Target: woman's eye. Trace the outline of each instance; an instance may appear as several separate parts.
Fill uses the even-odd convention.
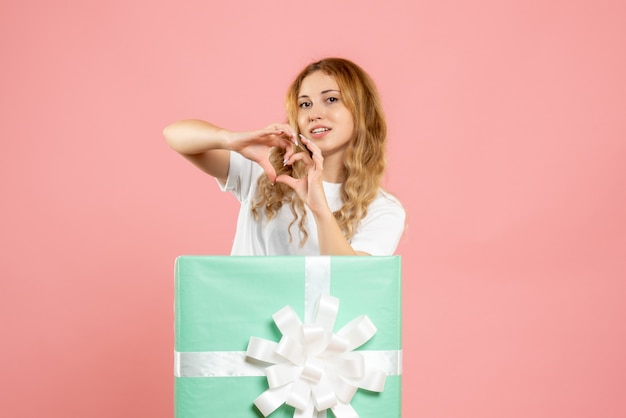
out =
[[[328,102],[333,103],[338,101],[339,99],[335,97],[329,97],[327,100]]]
[[[302,108],[308,108],[312,105],[311,104],[310,102],[303,102],[299,104],[299,107]]]

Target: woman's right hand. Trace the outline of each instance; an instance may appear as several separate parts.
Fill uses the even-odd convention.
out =
[[[259,164],[268,176],[271,182],[274,183],[277,175],[276,171],[269,160],[269,156],[271,148],[276,147],[281,148],[286,150],[294,144],[296,140],[295,134],[290,126],[285,124],[272,124],[265,128],[260,130],[244,132],[232,132],[229,136],[228,143],[231,150],[239,153],[246,158]]]

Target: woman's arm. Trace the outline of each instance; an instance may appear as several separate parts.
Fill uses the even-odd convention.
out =
[[[224,129],[205,121],[193,119],[189,119],[176,122],[164,128],[163,134],[169,146],[194,164],[203,171],[217,178],[220,182],[225,183],[227,178],[231,151],[238,152],[247,158],[260,164],[273,182],[276,176],[275,170],[268,160],[269,150],[273,147],[288,148],[295,135],[289,126],[281,124],[274,124],[264,129],[247,132],[235,132]]]

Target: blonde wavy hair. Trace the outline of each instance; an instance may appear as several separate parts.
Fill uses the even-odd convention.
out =
[[[286,108],[288,123],[300,134],[297,121],[298,109],[298,96],[302,82],[310,74],[319,71],[334,78],[341,92],[342,100],[354,118],[354,132],[346,150],[343,170],[344,174],[341,189],[342,207],[334,215],[346,238],[350,240],[357,230],[359,222],[367,215],[369,206],[379,192],[386,165],[386,139],[387,129],[381,102],[375,84],[369,75],[355,63],[343,58],[327,58],[310,64],[304,68],[291,84],[286,95]],[[294,217],[288,228],[289,238],[293,239],[290,227],[297,223],[300,231],[300,246],[304,245],[309,235],[305,225],[307,214],[303,202],[290,187],[281,183],[271,184],[267,176],[261,176],[258,181],[258,193],[252,205],[252,213],[256,220],[260,219],[260,210],[265,210],[267,220],[274,218],[283,204],[288,204]],[[292,166],[283,166],[284,150],[275,147],[270,154],[270,161],[278,174],[286,174],[299,179],[306,175],[304,165],[298,162]]]

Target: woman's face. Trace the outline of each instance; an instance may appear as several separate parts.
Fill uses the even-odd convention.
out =
[[[304,136],[310,139],[320,148],[325,159],[336,155],[342,161],[343,154],[353,136],[354,128],[354,119],[349,109],[345,106],[341,92],[334,78],[320,71],[316,71],[307,76],[302,82],[298,97],[298,114],[297,118],[299,129]]]

